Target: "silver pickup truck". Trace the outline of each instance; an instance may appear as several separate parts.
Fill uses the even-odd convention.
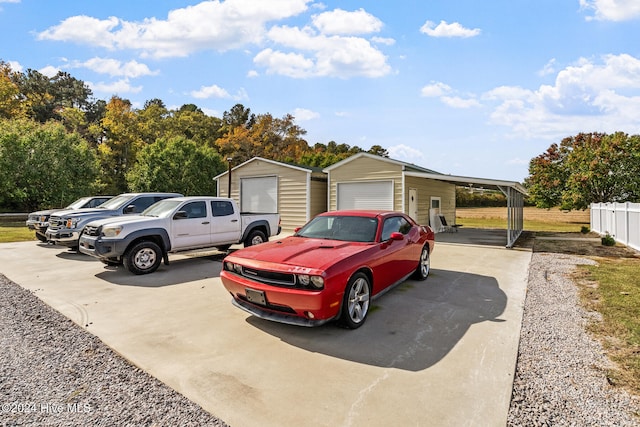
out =
[[[30,213],[26,222],[26,226],[31,230],[35,231],[36,238],[42,242],[47,242],[46,231],[49,225],[49,219],[52,214],[66,210],[71,210],[83,208],[95,208],[114,196],[89,196],[80,198],[64,208],[44,210]]]
[[[126,269],[135,274],[153,273],[164,259],[165,266],[169,264],[168,254],[198,249],[213,248],[226,251],[231,245],[240,243],[249,246],[265,242],[271,237],[280,233],[280,216],[276,213],[241,213],[234,200],[227,198],[203,196],[169,198],[154,204],[140,215],[127,217],[102,219],[87,224],[79,242],[79,251],[83,253],[97,258],[109,265],[118,265],[123,264]]]
[[[56,244],[68,247],[74,249],[78,249],[80,235],[87,224],[92,221],[104,218],[139,214],[154,203],[167,198],[183,196],[182,194],[174,193],[124,193],[113,198],[93,209],[89,208],[59,211],[50,216],[48,229],[45,233],[46,239]]]

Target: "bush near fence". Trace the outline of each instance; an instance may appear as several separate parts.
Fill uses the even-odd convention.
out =
[[[640,251],[640,203],[592,203],[590,210],[590,224],[591,230],[603,235],[611,235],[616,241],[634,249]]]

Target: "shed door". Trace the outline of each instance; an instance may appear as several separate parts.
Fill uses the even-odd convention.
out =
[[[341,210],[348,209],[370,209],[393,210],[393,181],[374,181],[376,182],[337,183],[337,209]]]
[[[278,213],[277,201],[278,193],[277,189],[278,185],[278,181],[276,176],[262,177],[241,178],[240,182],[241,212],[266,213]]]

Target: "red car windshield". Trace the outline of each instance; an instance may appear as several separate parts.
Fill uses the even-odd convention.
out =
[[[378,225],[378,221],[376,218],[355,216],[318,216],[308,223],[294,235],[300,237],[327,239],[358,242],[374,242]]]

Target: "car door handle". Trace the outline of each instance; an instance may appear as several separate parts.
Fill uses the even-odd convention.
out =
[[[205,225],[211,223],[209,221],[205,221],[201,223]]]
[[[233,219],[233,220],[230,221],[232,222],[238,222],[238,220],[237,219]]]

